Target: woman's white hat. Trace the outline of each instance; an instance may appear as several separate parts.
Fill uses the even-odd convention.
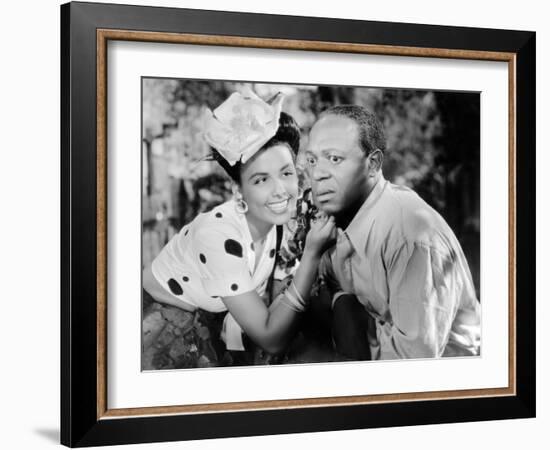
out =
[[[249,89],[240,93],[235,92],[213,112],[208,109],[206,113],[203,132],[203,136],[207,143],[218,151],[225,160],[232,166],[238,162],[245,163],[275,135],[279,126],[279,120],[284,96],[280,92],[269,105]]]

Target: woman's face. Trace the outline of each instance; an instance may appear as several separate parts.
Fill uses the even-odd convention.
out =
[[[262,223],[280,225],[290,221],[291,213],[295,208],[296,199],[298,194],[298,179],[294,161],[290,148],[283,144],[278,144],[261,151],[241,168],[241,192],[244,200],[248,205],[247,219],[252,221],[259,227]]]

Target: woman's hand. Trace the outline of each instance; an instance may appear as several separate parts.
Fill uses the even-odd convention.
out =
[[[336,232],[335,220],[333,216],[327,216],[319,213],[311,222],[311,227],[306,237],[305,246],[305,251],[311,251],[315,256],[320,256],[335,243],[337,233]]]

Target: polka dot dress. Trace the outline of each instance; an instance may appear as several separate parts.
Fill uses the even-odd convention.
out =
[[[165,289],[176,297],[200,308],[214,312],[227,310],[220,298],[238,295],[255,290],[262,296],[275,261],[276,227],[274,226],[266,237],[265,245],[257,263],[252,239],[245,216],[236,212],[235,203],[231,200],[215,208],[210,212],[199,215],[170,240],[153,262],[152,269],[154,276]]]

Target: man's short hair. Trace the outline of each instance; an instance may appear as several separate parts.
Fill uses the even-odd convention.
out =
[[[359,144],[361,148],[367,156],[376,150],[385,152],[386,148],[386,139],[383,127],[381,123],[373,113],[364,107],[357,105],[338,105],[329,108],[322,113],[321,117],[328,115],[344,116],[352,120],[357,124],[359,131]]]

